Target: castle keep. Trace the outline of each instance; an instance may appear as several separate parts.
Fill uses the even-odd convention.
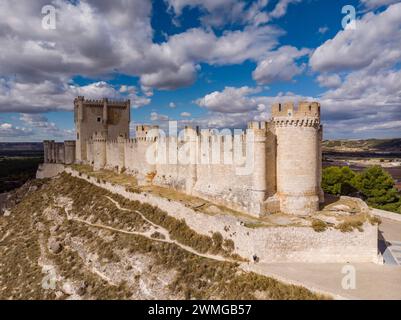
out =
[[[178,136],[161,134],[156,126],[137,125],[135,138],[129,138],[130,108],[130,101],[86,100],[79,96],[74,102],[74,109],[76,132],[76,141],[66,141],[62,144],[51,141],[44,141],[45,162],[70,164],[79,163],[92,165],[95,170],[106,169],[122,171],[136,176],[140,184],[150,183],[167,187],[245,212],[258,216],[281,211],[285,213],[300,215],[312,214],[319,209],[319,202],[323,202],[323,193],[321,187],[322,158],[321,153],[322,127],[320,123],[320,105],[315,102],[300,102],[296,108],[293,103],[276,104],[272,106],[271,120],[266,122],[250,122],[245,132],[234,135],[230,132],[215,133],[214,131],[188,127]]]

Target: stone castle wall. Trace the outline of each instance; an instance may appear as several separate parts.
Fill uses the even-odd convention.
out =
[[[114,102],[106,99],[93,101],[80,97],[74,101],[77,136],[75,162],[90,164],[97,170],[104,168],[127,172],[136,176],[140,184],[150,183],[173,188],[191,195],[198,196],[243,212],[259,215],[280,211],[291,214],[311,214],[319,209],[319,203],[323,198],[320,184],[321,176],[321,150],[322,128],[320,124],[320,105],[316,103],[301,102],[296,110],[292,103],[272,105],[272,120],[268,122],[251,122],[244,133],[236,135],[228,134],[214,134],[210,131],[186,128],[180,137],[165,137],[157,132],[157,127],[142,125],[136,126],[136,138],[128,139],[129,123],[129,102]],[[45,162],[54,162],[67,163],[65,153],[67,149],[52,142],[45,149]],[[68,152],[68,162],[71,162],[71,148],[69,143]]]
[[[75,161],[75,141],[56,142],[53,140],[47,140],[43,142],[44,148],[44,162],[46,163],[69,164],[73,164]]]
[[[255,254],[261,263],[286,262],[319,263],[364,263],[371,262],[378,263],[377,241],[378,233],[378,226],[367,223],[363,225],[364,232],[354,231],[345,233],[335,229],[330,229],[323,232],[316,232],[312,228],[283,226],[271,227],[261,227],[255,228],[247,227],[240,223],[240,218],[234,216],[217,214],[217,215],[200,214],[192,209],[179,202],[163,198],[156,195],[130,192],[123,186],[114,185],[108,182],[99,184],[94,177],[86,177],[67,167],[65,171],[78,178],[86,180],[91,183],[133,201],[138,201],[156,206],[178,219],[184,219],[190,228],[198,233],[210,236],[215,232],[220,232],[224,239],[233,239],[235,246],[235,252],[251,261]]]

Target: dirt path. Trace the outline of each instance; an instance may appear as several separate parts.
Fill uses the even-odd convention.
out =
[[[194,254],[200,257],[206,258],[223,262],[237,262],[237,261],[223,257],[219,255],[208,254],[206,253],[201,253],[197,251],[191,247],[184,245],[179,242],[175,240],[171,239],[169,232],[164,228],[152,222],[142,215],[144,214],[137,211],[134,211],[121,207],[119,203],[113,199],[106,196],[118,209],[124,211],[133,213],[138,214],[147,222],[153,226],[155,230],[152,230],[145,232],[127,231],[100,224],[92,223],[82,219],[71,216],[67,210],[65,209],[66,214],[68,219],[83,223],[87,225],[92,227],[99,228],[115,232],[131,235],[135,235],[142,236],[150,240],[165,243],[174,244],[178,246],[182,249],[192,254]],[[159,239],[151,237],[154,231],[158,231],[166,237],[166,239]]]

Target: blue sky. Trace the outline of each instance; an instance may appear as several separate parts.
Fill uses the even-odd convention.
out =
[[[178,120],[182,124],[197,124],[203,127],[243,128],[249,120],[268,120],[271,102],[280,101],[316,100],[321,102],[326,139],[341,138],[388,138],[400,136],[401,118],[401,2],[392,0],[259,0],[251,1],[229,0],[135,0],[130,2],[98,0],[73,1],[59,0],[18,1],[0,0],[0,141],[39,141],[50,138],[60,140],[73,138],[74,129],[72,109],[74,96],[83,95],[87,98],[130,98],[133,104],[132,125],[138,123],[165,124],[167,119]],[[342,21],[345,15],[341,11],[344,5],[352,5],[356,10],[356,28],[343,30]],[[42,27],[42,7],[49,4],[56,9],[55,30]]]

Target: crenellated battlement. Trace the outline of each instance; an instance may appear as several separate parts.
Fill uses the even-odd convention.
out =
[[[88,107],[102,107],[106,104],[108,106],[115,107],[126,108],[130,106],[130,99],[124,100],[110,99],[106,98],[100,99],[86,99],[82,96],[78,96],[74,101],[74,105],[78,106],[80,102],[83,106]]]
[[[44,141],[45,162],[71,163],[76,162],[92,165],[96,171],[105,168],[123,170],[136,176],[137,180],[146,184],[150,172],[154,176],[153,183],[174,188],[185,193],[212,200],[232,208],[260,216],[261,215],[280,211],[291,214],[311,214],[318,210],[319,200],[323,199],[320,185],[321,177],[321,153],[322,127],[320,123],[320,104],[316,102],[300,101],[296,108],[293,102],[277,103],[272,106],[272,118],[268,121],[252,121],[248,123],[246,130],[237,131],[210,129],[201,129],[196,126],[186,126],[177,135],[167,136],[157,125],[139,124],[135,126],[135,138],[129,138],[130,102],[105,99],[87,99],[80,95],[74,101],[75,120],[77,132],[77,140],[60,144],[52,140]]]
[[[272,104],[272,108],[271,112],[273,121],[276,118],[290,117],[293,118],[320,118],[320,104],[317,102],[302,101],[298,103],[298,107],[296,109],[293,102],[279,103]]]

